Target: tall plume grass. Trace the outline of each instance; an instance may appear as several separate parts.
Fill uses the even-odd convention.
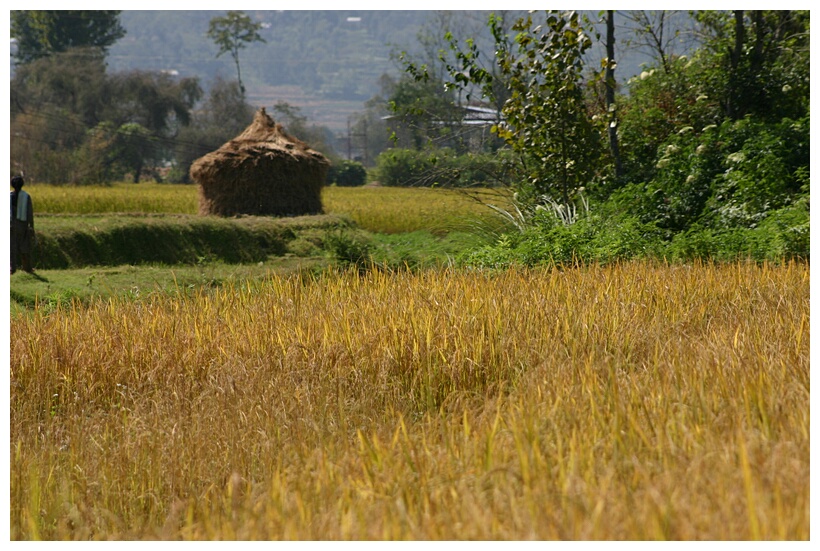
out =
[[[279,277],[177,296],[151,295],[136,301],[115,300],[12,319],[10,394],[10,522],[12,539],[809,539],[809,266],[802,264],[667,265],[637,262],[559,271],[352,273],[327,274],[321,278]]]

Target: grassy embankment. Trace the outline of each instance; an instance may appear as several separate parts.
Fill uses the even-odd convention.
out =
[[[20,273],[11,278],[12,313],[39,303],[49,308],[73,298],[77,299],[206,285],[218,285],[225,281],[266,276],[269,272],[286,273],[307,270],[317,270],[343,259],[351,248],[372,255],[377,262],[393,265],[439,265],[482,240],[482,232],[492,232],[494,221],[490,210],[460,193],[443,190],[380,188],[325,188],[323,198],[327,215],[279,219],[264,217],[221,218],[199,216],[196,186],[144,184],[119,184],[103,187],[29,186],[37,211],[38,246],[36,250],[37,276]]]
[[[10,428],[10,523],[12,539],[372,539],[808,539],[810,490],[809,267],[805,264],[668,265],[636,262],[559,271],[506,271],[487,275],[453,270],[327,275],[319,280],[290,275],[182,293],[123,298],[11,319]]]

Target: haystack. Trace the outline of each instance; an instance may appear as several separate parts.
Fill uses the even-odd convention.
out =
[[[196,160],[191,166],[190,175],[199,186],[199,213],[206,215],[211,214],[229,216],[240,214],[290,216],[322,213],[321,192],[330,163],[324,156],[296,138],[289,135],[261,108],[255,115],[253,122],[244,132],[218,149]]]

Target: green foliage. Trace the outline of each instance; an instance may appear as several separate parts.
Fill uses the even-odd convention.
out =
[[[538,265],[549,265],[568,266],[591,262],[604,263],[641,257],[657,256],[662,249],[661,233],[654,225],[641,223],[636,217],[624,216],[615,218],[593,214],[582,217],[572,224],[564,224],[551,212],[541,209],[522,233],[510,233],[501,238],[498,243],[478,249],[465,259],[466,264],[473,266],[499,268],[515,265],[533,266]]]
[[[80,118],[54,106],[44,106],[41,111],[21,113],[11,119],[10,128],[13,137],[10,141],[11,165],[15,173],[24,174],[29,181],[49,181],[57,183],[72,182],[77,176],[75,152],[86,141],[86,128]]]
[[[242,263],[263,261],[270,255],[283,255],[287,250],[287,244],[297,236],[292,228],[278,220],[249,218],[236,220],[208,219],[197,217],[176,217],[172,219],[163,217],[123,217],[112,219],[100,219],[92,223],[78,223],[70,226],[50,227],[39,223],[35,267],[43,269],[61,269],[91,265],[110,266],[129,264],[196,264],[202,257],[231,263]]]
[[[731,11],[700,11],[695,14],[706,41],[698,56],[699,80],[707,85],[707,94],[718,100],[725,116],[733,120],[738,120],[750,115],[771,121],[783,118],[802,118],[808,111],[809,63],[809,12],[780,10],[737,10]]]
[[[406,186],[421,185],[420,182],[426,182],[426,176],[431,170],[433,165],[430,161],[430,154],[422,151],[400,148],[393,148],[381,153],[377,160],[376,173],[378,181],[384,185],[393,186]]]
[[[444,82],[431,77],[425,72],[415,73],[412,78],[404,77],[394,84],[388,103],[388,108],[393,117],[390,122],[396,135],[397,145],[404,147],[410,146],[419,151],[428,145],[448,141],[461,125],[462,112],[456,105],[456,96],[447,89]]]
[[[511,151],[500,151],[494,155],[489,153],[456,155],[454,151],[449,149],[438,149],[431,151],[418,151],[411,149],[394,148],[385,151],[377,158],[376,177],[381,184],[391,186],[421,186],[455,188],[476,186],[489,187],[506,183],[509,177],[509,166],[512,161]]]
[[[779,262],[785,259],[799,258],[808,260],[810,256],[810,223],[807,201],[801,201],[794,205],[770,212],[753,228],[734,226],[719,228],[697,225],[684,232],[675,235],[668,247],[669,259],[688,260],[695,258],[710,258],[718,260],[730,261],[748,259],[759,261]]]
[[[574,224],[568,225],[558,223],[552,214],[541,213],[523,233],[508,233],[495,244],[479,248],[465,257],[465,265],[487,268],[504,268],[515,265],[533,266],[538,265],[570,266],[589,263],[602,263],[641,258],[649,258],[685,261],[696,259],[711,259],[721,261],[747,260],[777,262],[797,258],[809,260],[810,256],[810,222],[807,202],[803,201],[794,205],[770,212],[754,229],[735,226],[720,228],[696,225],[676,234],[669,241],[664,237],[666,232],[651,223],[645,223],[633,216],[609,216],[597,214],[582,218]]]
[[[124,174],[124,167],[117,162],[116,149],[117,133],[113,123],[107,121],[99,124],[94,128],[88,131],[88,139],[74,152],[73,159],[76,167],[72,178],[64,181],[84,185],[105,184],[122,178]]]
[[[87,127],[92,127],[99,122],[106,119],[106,110],[112,107],[104,56],[98,51],[86,49],[74,49],[67,52],[54,54],[27,64],[17,69],[10,83],[12,117],[21,114],[40,113],[41,118],[56,116],[59,112],[77,117]]]
[[[119,125],[130,123],[138,123],[157,136],[169,136],[175,134],[179,128],[190,123],[192,108],[201,99],[203,92],[197,78],[177,78],[162,72],[132,71],[125,73],[118,73],[108,76],[112,95],[115,100],[110,106],[107,117]]]
[[[809,118],[794,121],[787,119],[774,123],[748,118],[738,121],[726,120],[719,126],[711,125],[701,129],[686,127],[666,138],[658,147],[653,177],[647,182],[628,184],[617,190],[605,201],[593,204],[593,215],[579,217],[573,224],[563,224],[546,208],[520,226],[525,231],[511,233],[494,246],[479,250],[468,260],[472,264],[482,266],[528,265],[550,263],[563,265],[581,262],[607,262],[612,260],[645,256],[678,260],[702,258],[731,261],[742,259],[777,262],[787,258],[810,258],[809,203]]]
[[[141,72],[107,75],[102,55],[97,51],[71,50],[31,62],[18,70],[11,82],[12,101],[11,126],[15,138],[11,149],[13,166],[33,181],[57,183],[101,183],[119,179],[129,171],[137,182],[144,166],[151,166],[173,155],[173,139],[179,129],[190,122],[192,109],[202,94],[196,78],[175,78],[165,74]]]
[[[351,187],[364,185],[367,180],[367,171],[361,163],[355,161],[341,160],[331,164],[327,176],[327,183],[345,187]]]
[[[501,80],[509,95],[502,109],[503,120],[492,129],[523,159],[524,196],[537,197],[545,194],[558,197],[567,205],[578,189],[589,184],[593,179],[602,150],[601,138],[587,111],[582,83],[583,57],[592,44],[591,32],[577,13],[547,12],[544,23],[536,25],[531,16],[518,20],[511,28],[517,32],[511,45],[500,18],[491,15],[489,23],[495,41],[494,56],[500,75],[496,77],[478,63],[480,53],[473,40],[467,40],[464,50],[450,34],[450,49],[456,52],[457,64],[448,66],[453,88],[479,87],[484,96],[493,100],[498,91],[493,82]]]
[[[345,266],[355,266],[360,270],[364,270],[369,266],[373,264],[372,258],[374,250],[374,246],[369,239],[361,234],[355,234],[345,230],[336,230],[338,231],[328,232],[324,240],[325,247],[337,262]]]
[[[104,54],[110,46],[125,35],[125,30],[120,23],[120,11],[110,10],[50,10],[46,11],[36,10],[10,11],[11,25],[11,37],[16,39],[17,51],[13,56],[18,63],[25,64],[50,55],[67,51],[73,48],[97,48]]]
[[[699,221],[716,229],[731,226],[753,227],[771,211],[786,206],[801,194],[809,164],[809,119],[794,121],[788,119],[772,124],[749,118],[739,121],[726,120],[719,126],[711,125],[699,130],[689,127],[671,135],[659,146],[652,178],[644,184],[630,184],[612,194],[611,201],[666,230],[668,237],[687,228]]]
[[[790,177],[789,171],[784,161],[784,148],[792,146],[764,128],[754,134],[753,138],[745,141],[739,149],[727,155],[724,163],[726,170],[715,182],[715,193],[712,203],[712,209],[722,221],[730,224],[747,226],[752,225],[765,216],[769,210],[783,206],[787,198],[786,192]],[[738,121],[742,124],[750,121]]]
[[[662,71],[658,68],[650,69],[629,80],[629,96],[621,98],[618,105],[620,151],[624,170],[624,181],[648,181],[655,175],[657,163],[663,155],[667,140],[683,129],[693,129],[696,134],[713,124],[719,124],[722,119],[718,104],[706,94],[701,83],[690,80],[687,58],[681,57],[668,61],[668,71]]]

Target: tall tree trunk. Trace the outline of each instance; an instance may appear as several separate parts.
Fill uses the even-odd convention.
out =
[[[616,83],[614,74],[615,68],[615,61],[614,46],[615,42],[614,19],[614,10],[607,10],[607,29],[606,42],[607,62],[605,74],[606,94],[606,104],[608,115],[608,130],[610,147],[614,162],[615,168],[615,176],[618,180],[622,175],[622,168],[617,133],[617,114],[615,102],[615,91]]]
[[[241,74],[239,58],[239,52],[237,47],[232,53],[235,63],[237,71],[237,77],[238,83],[240,90],[241,96],[244,101],[245,95],[245,88],[242,82],[241,78]]]
[[[735,120],[741,116],[739,109],[739,97],[741,86],[740,62],[743,54],[743,45],[745,41],[744,10],[736,10],[733,12],[735,23],[735,43],[733,48],[730,53],[730,69],[726,115],[731,119]]]

